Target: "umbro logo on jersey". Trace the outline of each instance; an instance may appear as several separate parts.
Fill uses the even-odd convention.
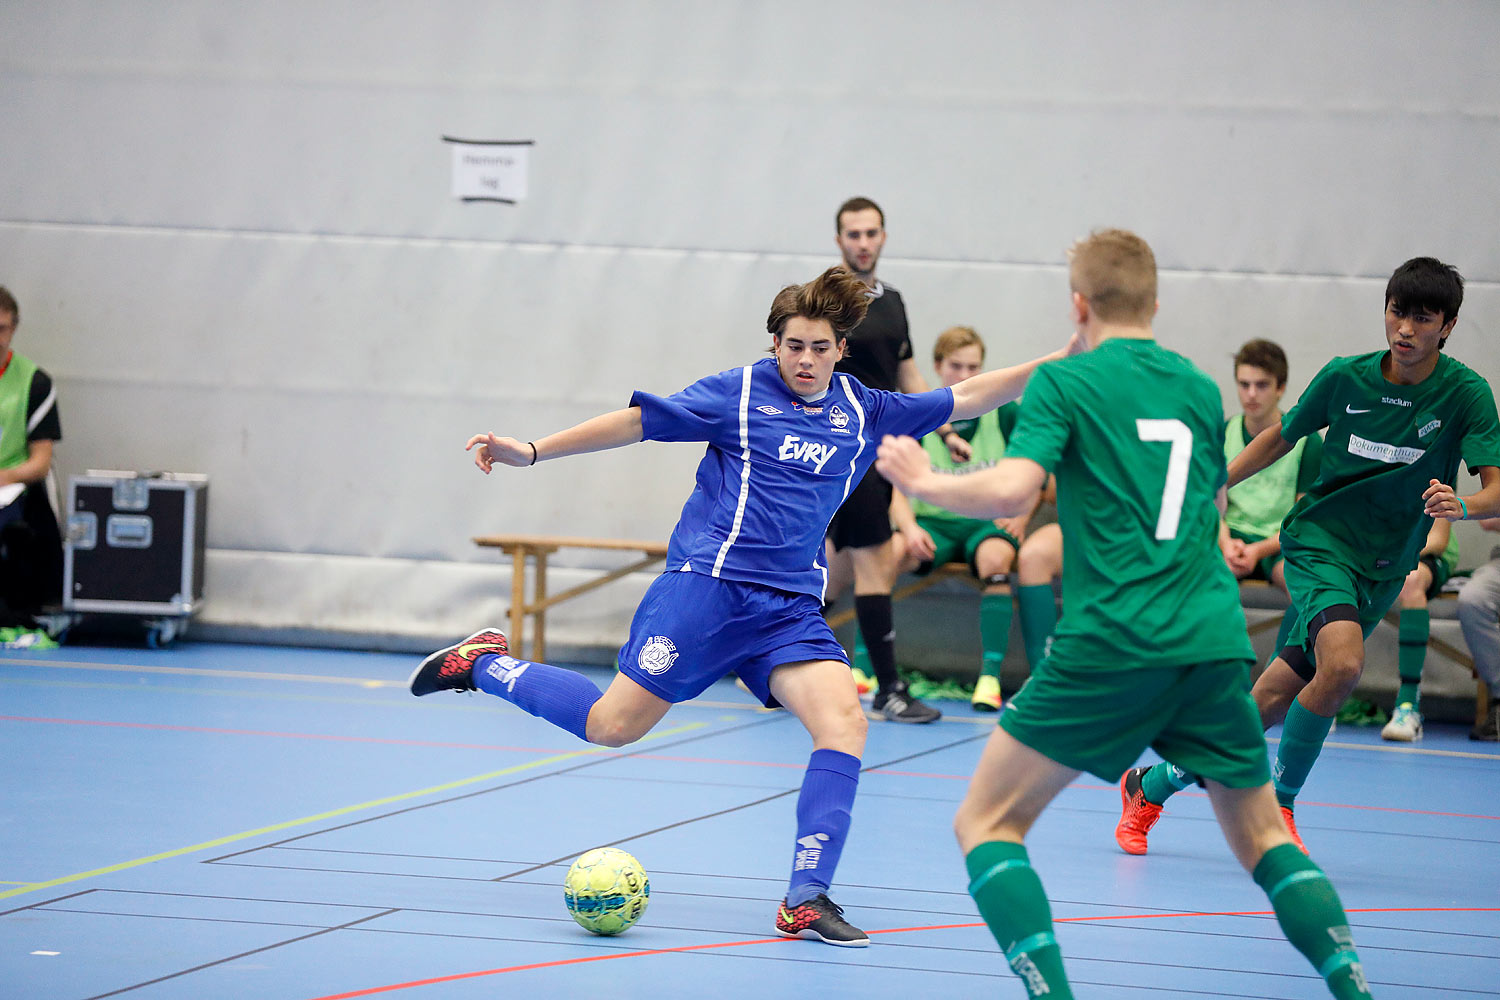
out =
[[[821,444],[813,441],[805,441],[794,435],[785,435],[778,452],[778,458],[783,461],[798,461],[812,463],[815,472],[819,472],[838,450],[837,446]]]
[[[1353,405],[1346,404],[1346,413],[1351,414],[1361,414],[1370,412],[1369,408],[1361,409],[1356,409],[1351,406]]]
[[[757,411],[767,415],[780,415],[783,411],[771,405],[764,405],[756,407]]]

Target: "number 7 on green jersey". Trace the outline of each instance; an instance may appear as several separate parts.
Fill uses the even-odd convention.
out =
[[[1181,421],[1176,419],[1136,419],[1138,438],[1144,442],[1170,442],[1170,450],[1159,515],[1155,532],[1156,540],[1173,540],[1178,532],[1182,507],[1185,499],[1193,441],[1192,431]]]

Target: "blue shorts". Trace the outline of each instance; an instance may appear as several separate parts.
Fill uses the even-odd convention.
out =
[[[813,660],[849,661],[822,615],[820,602],[815,597],[737,581],[718,579],[694,572],[673,572],[660,575],[650,586],[634,616],[629,639],[619,652],[618,669],[650,692],[674,704],[690,700],[733,671],[766,706],[778,707],[768,688],[771,672],[780,665]]]

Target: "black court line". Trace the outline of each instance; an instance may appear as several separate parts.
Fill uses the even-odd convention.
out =
[[[229,956],[125,987],[85,998],[85,1000],[99,1000],[176,978],[243,958],[268,951],[290,944],[308,940],[332,932],[351,928],[365,922],[400,912],[399,908],[393,908],[353,920],[344,924],[319,929],[310,933]]]
[[[91,888],[77,891],[47,900],[31,903],[0,912],[1,917],[31,909],[38,908],[54,903],[63,901],[88,894],[98,890]]]
[[[478,797],[530,783],[650,752],[679,747],[700,740],[759,727],[782,720],[773,714],[738,725],[690,736],[668,743],[639,748],[628,753],[616,753],[605,756],[592,756],[574,765],[481,789],[414,805],[316,830],[209,859],[205,859],[200,863],[213,864],[254,852],[408,813]]]
[[[160,920],[177,920],[194,922],[315,929],[324,929],[324,925],[291,921],[279,921],[253,920],[241,918],[225,918],[103,910],[81,909],[65,907],[48,907],[45,912],[50,912]]]
[[[630,835],[597,846],[613,846],[675,829],[705,820],[720,817],[761,805],[799,793],[801,789],[800,782],[798,786],[765,796],[755,800],[696,816]],[[911,753],[884,763],[861,766],[861,773],[881,769],[988,738],[988,731]],[[575,850],[569,853],[539,864],[534,865],[491,879],[496,882],[504,881],[545,868],[569,862],[583,852]]]

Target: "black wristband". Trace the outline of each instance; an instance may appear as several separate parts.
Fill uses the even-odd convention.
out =
[[[535,444],[532,442],[528,442],[528,444],[531,448],[532,452],[532,458],[529,464],[533,466],[537,463],[538,453]]]

